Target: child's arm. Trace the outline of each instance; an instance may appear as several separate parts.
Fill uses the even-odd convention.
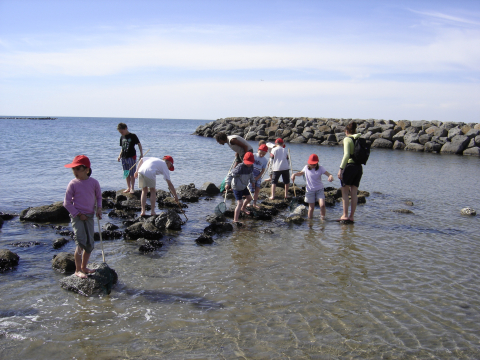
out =
[[[139,141],[138,145],[140,152],[140,157],[143,158],[143,151],[141,143]]]
[[[291,178],[293,182],[295,178],[297,176],[303,176],[304,174],[304,172],[303,171],[299,171],[299,172],[292,174]]]
[[[117,161],[120,162],[122,153],[123,152],[123,148],[120,152],[119,157],[118,155]]]
[[[334,178],[333,179],[333,175],[326,171],[325,172],[324,174],[328,176],[328,180],[329,182],[333,182]]]
[[[170,180],[166,180],[166,181],[168,185],[168,187],[170,191],[174,197],[174,198],[177,203],[179,202],[178,197],[178,196],[172,182]]]
[[[96,201],[97,203],[96,216],[100,219],[102,219],[102,195],[100,186],[98,182],[97,183],[95,186]]]

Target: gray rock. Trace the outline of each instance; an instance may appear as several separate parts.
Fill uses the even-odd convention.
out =
[[[427,152],[438,152],[441,150],[442,146],[442,145],[436,142],[426,142],[424,146],[424,151]]]
[[[26,209],[21,212],[20,216],[20,220],[26,221],[45,222],[69,222],[70,220],[69,212],[63,207],[63,202],[57,202],[53,204],[31,208]]]
[[[462,209],[461,210],[461,214],[464,215],[474,216],[476,215],[476,211],[473,209],[469,207],[467,207]]]
[[[60,281],[61,287],[67,290],[72,291],[81,295],[87,296],[107,294],[110,294],[112,286],[118,282],[118,277],[115,271],[106,264],[90,263],[88,267],[97,271],[93,274],[89,275],[87,279],[82,279],[76,275],[72,275],[64,278]]]
[[[209,235],[219,234],[221,233],[233,231],[233,227],[232,224],[225,222],[214,222],[216,223],[212,223],[204,229],[204,234]]]
[[[209,215],[206,217],[206,221],[210,223],[224,222],[226,221],[226,217],[222,214],[223,215]]]
[[[426,134],[422,134],[424,135],[419,136],[419,143],[423,145],[424,145],[431,140],[432,136],[433,135]]]
[[[162,239],[163,235],[157,227],[150,223],[135,223],[127,228],[125,231],[125,240],[136,240],[140,238],[144,238],[150,240],[157,240]]]
[[[446,142],[442,147],[440,151],[440,153],[460,154],[462,154],[464,147],[461,143],[458,143]]]
[[[390,140],[390,142],[393,138],[393,137],[395,134],[393,129],[388,129],[390,130],[386,130],[381,133],[381,137],[384,139]]]
[[[409,133],[404,136],[404,142],[407,146],[407,148],[410,143],[419,143],[419,135],[416,133]]]
[[[194,241],[199,245],[209,245],[214,243],[213,237],[205,234],[203,234]]]
[[[19,261],[19,256],[15,253],[11,252],[10,250],[4,249],[0,249],[0,272],[2,272],[13,269],[14,267],[18,265]]]
[[[109,222],[106,223],[101,227],[105,230],[109,231],[113,231],[118,229],[120,228],[116,225]]]
[[[58,253],[60,254],[55,255],[53,259],[52,260],[52,268],[57,271],[61,273],[74,273],[76,269],[74,255],[69,253],[64,252]]]
[[[396,140],[393,145],[393,149],[399,150],[403,150],[406,146],[404,143],[398,140]]]
[[[381,139],[382,138],[381,133],[375,133],[371,135],[369,139],[371,142],[377,139]]]
[[[65,238],[57,238],[53,243],[53,247],[54,249],[58,249],[62,247],[67,244],[69,240],[68,240]]]
[[[410,142],[405,148],[405,150],[412,151],[420,151],[418,152],[424,151],[424,145],[417,143]]]
[[[406,209],[397,209],[393,210],[393,212],[407,214],[414,214],[414,212],[410,210]]]
[[[304,131],[302,134],[303,137],[307,139],[313,138],[314,134],[311,132]]]
[[[285,219],[285,222],[290,223],[298,224],[302,224],[304,221],[305,220],[303,216],[296,214],[289,216]]]
[[[174,210],[170,209],[169,208],[166,212],[162,212],[159,216],[156,217],[154,222],[156,228],[161,229],[181,230],[181,226],[183,225],[182,219],[180,217]]]
[[[399,126],[404,130],[409,127],[411,126],[411,121],[407,120],[399,120],[397,123],[398,127]]]
[[[322,142],[321,140],[317,140],[317,139],[312,138],[308,140],[307,143],[310,144],[316,145],[320,145]]]
[[[403,143],[404,141],[404,137],[406,133],[406,131],[404,130],[401,131],[395,134],[392,138],[393,141],[399,141]]]
[[[480,130],[474,129],[469,130],[466,134],[465,132],[465,136],[469,137],[471,139],[476,137],[480,135]]]
[[[371,146],[373,148],[384,148],[391,149],[393,146],[393,142],[389,140],[383,138],[379,138],[374,140]]]
[[[220,193],[220,191],[219,189],[214,183],[210,182],[205,182],[202,186],[200,190],[204,191],[207,195],[216,195]]]
[[[460,128],[458,128],[454,127],[456,128],[451,128],[448,132],[448,136],[447,134],[448,139],[452,139],[454,137],[458,135],[463,135],[463,134]]]
[[[339,132],[341,133],[337,133],[335,134],[336,140],[339,144],[346,136],[344,132]]]
[[[463,151],[463,155],[472,156],[480,156],[480,148],[478,147],[474,147],[467,149]]]
[[[200,195],[201,197],[201,192],[194,187],[196,186],[192,183],[193,184],[185,185],[181,185],[176,189],[177,195],[179,199],[180,200],[184,202],[198,202]]]
[[[451,139],[451,142],[454,144],[460,144],[465,149],[470,141],[470,140],[467,136],[463,135],[457,135]]]
[[[292,214],[296,214],[302,216],[306,216],[308,213],[308,208],[304,205],[300,205],[296,207],[292,213]]]
[[[302,136],[297,136],[299,137],[296,137],[292,140],[289,142],[294,143],[306,143],[307,141],[307,139]]]

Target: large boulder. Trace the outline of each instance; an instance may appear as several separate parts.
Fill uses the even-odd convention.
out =
[[[454,138],[453,138],[451,142],[447,142],[442,146],[441,153],[462,154],[465,148],[468,144],[468,137],[467,137],[463,135],[458,135]],[[452,141],[455,140],[457,141]]]
[[[163,212],[158,216],[155,219],[154,223],[156,228],[161,229],[181,230],[181,226],[183,225],[182,219],[180,217],[174,210],[170,209],[166,210],[168,211]]]
[[[117,283],[118,277],[115,271],[106,264],[90,263],[89,268],[96,270],[93,274],[89,275],[85,280],[75,275],[72,275],[64,278],[60,281],[61,287],[67,290],[72,291],[81,295],[87,296],[107,294],[110,294],[112,286]]]
[[[463,155],[472,156],[480,156],[480,148],[478,147],[474,147],[467,149],[463,151]]]
[[[154,225],[148,222],[138,222],[128,227],[125,231],[125,240],[136,240],[140,238],[144,238],[150,240],[157,240],[163,238],[163,233]]]
[[[200,190],[204,191],[207,195],[216,195],[220,193],[220,190],[214,183],[210,182],[205,182],[201,188]]]
[[[225,222],[214,222],[216,223],[212,223],[204,229],[204,234],[208,235],[219,234],[221,233],[233,231],[233,227],[232,224]]]
[[[19,261],[19,256],[15,253],[11,252],[10,250],[4,249],[0,249],[0,272],[2,272],[13,269],[14,267],[18,265]]]
[[[66,252],[62,252],[56,255],[55,255],[53,259],[52,260],[52,268],[57,271],[61,273],[74,273],[76,269],[74,255]]]
[[[182,201],[187,202],[198,202],[199,198],[201,195],[200,191],[196,189],[194,183],[187,185],[182,185],[180,186],[176,189],[178,198]]]
[[[67,244],[69,240],[65,238],[57,238],[53,243],[53,247],[54,249],[58,249],[62,247]]]
[[[70,218],[69,213],[63,205],[63,202],[57,202],[53,204],[30,208],[23,210],[20,214],[20,220],[26,221],[45,222],[69,222]]]
[[[441,150],[442,146],[441,144],[434,142],[426,142],[424,146],[424,151],[427,152],[438,152]]]
[[[403,150],[406,146],[404,143],[398,140],[396,140],[393,145],[393,149],[399,150]]]
[[[424,151],[424,145],[418,143],[410,142],[405,148],[405,150],[412,151],[420,151],[418,152]]]
[[[371,146],[373,148],[384,148],[391,149],[393,146],[393,142],[384,138],[378,138],[374,140]]]

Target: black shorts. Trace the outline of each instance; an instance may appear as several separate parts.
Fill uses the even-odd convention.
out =
[[[236,153],[236,162],[239,163],[243,163],[243,157],[242,159],[238,153]],[[253,149],[249,149],[249,150],[246,151],[249,152],[253,153]]]
[[[273,175],[272,184],[277,184],[280,177],[281,175],[284,183],[285,184],[289,184],[290,182],[290,174],[288,168],[287,170],[279,171],[273,171]]]
[[[363,174],[363,170],[361,165],[359,164],[355,164],[349,163],[351,164],[347,164],[343,172],[342,182],[342,186],[354,186],[358,188]]]

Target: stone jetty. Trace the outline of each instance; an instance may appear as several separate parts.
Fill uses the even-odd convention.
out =
[[[247,140],[257,141],[261,140],[272,141],[279,137],[289,143],[304,143],[330,146],[343,145],[345,126],[351,121],[355,121],[357,125],[357,132],[370,143],[372,148],[381,148],[390,149],[454,154],[476,156],[480,156],[480,123],[448,122],[419,120],[419,121],[400,120],[350,119],[291,117],[231,117],[216,120],[200,126],[195,130],[194,135],[209,137],[213,137],[220,132],[224,132],[228,135],[238,135],[243,137]]]

